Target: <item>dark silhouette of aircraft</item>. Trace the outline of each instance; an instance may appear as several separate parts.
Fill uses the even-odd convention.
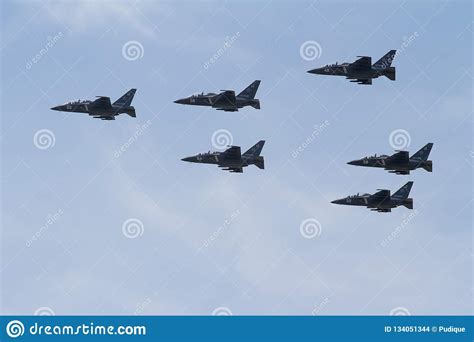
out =
[[[384,212],[391,212],[391,209],[400,206],[404,206],[409,209],[413,209],[413,199],[408,197],[413,184],[413,181],[408,182],[391,196],[390,190],[381,189],[377,192],[373,194],[368,194],[348,196],[344,198],[332,201],[331,203],[342,205],[365,206],[373,211]]]
[[[72,101],[62,105],[56,106],[51,108],[52,110],[68,112],[86,113],[95,118],[98,118],[102,120],[115,120],[115,116],[125,113],[132,117],[136,117],[135,108],[130,105],[136,92],[136,89],[130,89],[128,92],[112,104],[109,97],[103,96],[97,96],[97,99],[93,101],[89,100],[84,100]]]
[[[222,92],[218,94],[212,93],[204,94],[204,93],[193,95],[187,98],[179,99],[173,102],[180,104],[203,106],[209,106],[218,110],[229,111],[233,112],[246,106],[252,106],[253,108],[260,109],[260,101],[254,98],[260,84],[261,80],[256,80],[240,93],[237,96],[233,90],[222,90]]]
[[[383,155],[378,156],[376,155],[348,162],[347,164],[352,165],[370,167],[383,168],[390,173],[405,175],[408,175],[412,171],[418,168],[422,168],[429,172],[432,172],[432,161],[428,159],[433,143],[428,143],[416,153],[410,157],[408,151],[399,151],[391,156]]]
[[[327,65],[323,67],[309,70],[308,73],[323,75],[340,76],[344,76],[352,82],[356,82],[359,84],[363,84],[368,85],[372,84],[372,79],[377,78],[381,76],[385,76],[394,82],[395,78],[395,67],[391,67],[391,64],[396,54],[396,50],[391,50],[379,60],[372,65],[371,57],[363,56],[359,56],[359,59],[352,63],[347,63]]]
[[[243,173],[243,168],[253,164],[259,168],[264,170],[264,158],[260,154],[264,145],[265,141],[261,140],[242,155],[240,146],[231,146],[226,150],[222,152],[215,152],[199,153],[199,154],[181,159],[183,161],[196,163],[213,164],[217,165],[225,170],[236,173]]]

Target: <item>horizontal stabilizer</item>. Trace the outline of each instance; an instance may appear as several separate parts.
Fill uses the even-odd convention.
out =
[[[395,81],[396,77],[396,71],[395,67],[389,67],[387,68],[386,68],[383,74],[388,78],[393,81]]]
[[[430,161],[427,161],[422,164],[422,168],[429,172],[432,172],[433,171],[433,167],[431,159]]]
[[[251,105],[252,107],[256,109],[260,109],[261,108],[260,106],[260,102],[259,100],[255,100]]]
[[[413,209],[413,199],[411,198],[407,198],[409,199],[406,199],[403,205],[404,206],[409,209]]]
[[[258,156],[260,157],[255,161],[255,165],[260,169],[264,169],[264,158],[262,156]]]

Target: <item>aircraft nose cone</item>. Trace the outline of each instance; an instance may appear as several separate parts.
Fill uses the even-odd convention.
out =
[[[358,160],[355,160],[347,162],[347,164],[352,165],[360,165],[360,161]]]
[[[342,204],[344,200],[342,199],[339,199],[331,201],[331,203],[336,204]]]
[[[51,110],[60,111],[61,110],[61,106],[55,106],[50,108]]]
[[[322,69],[320,68],[317,68],[307,71],[309,73],[316,74],[320,74],[322,73]]]
[[[175,100],[174,103],[181,104],[186,104],[186,99],[177,99],[179,100]]]
[[[181,159],[182,161],[191,162],[193,161],[193,157],[186,157]]]

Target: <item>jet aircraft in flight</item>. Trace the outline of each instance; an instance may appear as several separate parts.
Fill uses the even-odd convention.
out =
[[[347,62],[339,64],[338,63],[314,69],[308,71],[308,73],[323,75],[344,76],[352,82],[357,82],[358,84],[371,85],[372,83],[372,79],[377,78],[381,76],[385,76],[394,82],[395,78],[395,67],[392,67],[391,64],[396,54],[396,50],[391,50],[380,59],[376,63],[372,64],[371,57],[363,56],[357,56],[360,58],[352,63],[347,63]]]
[[[432,172],[432,161],[428,159],[433,143],[428,143],[417,152],[410,157],[408,151],[396,151],[396,153],[390,156],[386,155],[382,155],[378,156],[376,155],[348,162],[349,165],[383,168],[389,172],[401,175],[408,175],[412,171],[418,168],[422,168],[429,172]]]
[[[52,110],[68,112],[86,113],[95,118],[98,118],[102,120],[115,120],[115,116],[125,113],[132,117],[136,117],[135,108],[130,105],[136,92],[136,89],[130,89],[129,91],[112,104],[110,98],[105,96],[97,96],[97,100],[84,100],[72,101],[62,105],[56,106],[51,108]]]
[[[261,81],[260,80],[256,80],[240,93],[237,96],[233,90],[222,90],[220,94],[212,93],[191,95],[190,97],[179,99],[173,102],[180,104],[203,106],[209,106],[218,110],[233,112],[238,111],[237,110],[246,106],[251,106],[256,109],[260,109],[260,102],[255,96]]]
[[[214,164],[223,169],[235,173],[243,173],[243,168],[253,164],[259,168],[264,170],[264,158],[260,154],[264,145],[265,141],[261,140],[244,153],[242,155],[240,146],[229,146],[229,148],[222,152],[215,152],[199,153],[199,154],[181,159],[183,161],[197,163]]]
[[[332,201],[331,203],[342,205],[365,206],[373,211],[382,212],[392,212],[390,210],[399,206],[404,206],[409,209],[413,209],[413,198],[408,198],[413,182],[409,181],[391,196],[390,190],[380,189],[375,194],[365,194],[348,196],[344,198]]]

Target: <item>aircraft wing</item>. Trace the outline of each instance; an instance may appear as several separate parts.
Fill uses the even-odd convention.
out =
[[[407,164],[409,161],[409,152],[407,151],[398,151],[398,152],[389,157],[388,158],[387,160],[392,163],[394,163]]]
[[[232,146],[220,154],[222,156],[234,158],[241,158],[241,148],[238,146]]]
[[[98,96],[98,98],[90,104],[94,107],[97,108],[102,108],[107,109],[112,107],[111,102],[109,97],[102,96]]]
[[[380,190],[369,197],[371,198],[369,199],[380,201],[382,201],[390,199],[390,190]]]
[[[359,56],[360,58],[351,64],[351,68],[362,69],[369,69],[372,67],[371,58],[372,57],[363,56]]]
[[[235,92],[231,90],[226,90],[219,94],[215,96],[215,97],[213,101],[213,106],[226,107],[231,107],[235,106],[236,101]]]

